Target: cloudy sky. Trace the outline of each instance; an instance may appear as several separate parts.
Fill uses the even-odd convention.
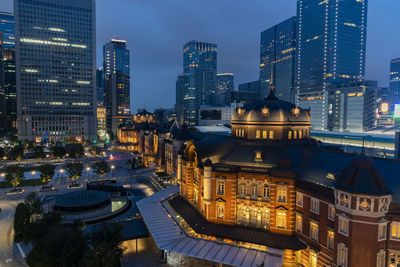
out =
[[[218,72],[231,72],[235,74],[235,87],[241,83],[258,79],[259,51],[260,32],[296,14],[296,0],[203,0],[199,1],[191,0],[97,0],[97,66],[102,65],[102,47],[104,43],[114,36],[127,40],[131,55],[132,86],[131,104],[134,111],[141,106],[150,109],[161,107],[172,107],[175,101],[175,83],[177,75],[182,71],[182,47],[184,43],[192,39],[201,41],[214,42],[218,44]],[[367,79],[378,80],[380,86],[388,86],[389,64],[391,58],[400,57],[400,18],[399,14],[400,6],[400,0],[370,0],[368,6],[367,57],[366,75]],[[0,0],[0,10],[12,12],[12,0]]]

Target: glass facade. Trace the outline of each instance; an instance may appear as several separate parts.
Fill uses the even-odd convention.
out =
[[[105,95],[105,104],[107,111],[107,131],[113,133],[116,137],[118,126],[119,124],[123,123],[123,116],[130,116],[130,52],[127,48],[127,44],[125,40],[110,39],[112,40],[103,46],[103,53],[104,59],[103,63],[105,87],[104,91]]]
[[[17,93],[18,137],[22,140],[26,139],[39,141],[48,139],[59,140],[72,138],[78,140],[87,139],[91,140],[96,138],[96,105],[95,64],[95,0],[60,0],[56,2],[52,0],[14,0],[14,6],[16,21],[16,40],[17,62],[16,66],[17,80]]]
[[[103,67],[100,67],[96,69],[96,79],[97,97],[97,106],[99,107],[103,107],[104,105],[104,74]]]
[[[216,102],[215,104],[219,106],[223,106],[230,105],[230,93],[234,91],[234,74],[230,73],[219,73],[221,74],[217,74],[217,87],[216,98]]]
[[[395,104],[400,104],[400,58],[395,59],[391,60],[390,69],[390,81],[389,86],[390,90],[393,95],[393,98],[392,103]]]
[[[198,112],[201,105],[216,105],[216,90],[217,86],[216,82],[217,66],[217,44],[194,41],[190,41],[183,46],[183,73],[188,75],[188,82],[185,86],[183,94],[183,112],[184,122],[190,125],[198,125]]]
[[[298,96],[296,100],[300,106],[306,108],[305,103],[299,100],[299,98],[304,98],[304,94],[317,91],[324,91],[333,84],[338,84],[349,83],[363,80],[365,71],[366,37],[367,13],[367,0],[344,0],[340,1],[330,0],[323,0],[319,1],[311,0],[298,0],[297,15],[298,18],[297,29],[296,62],[296,92]],[[321,106],[320,122],[311,121],[313,129],[326,129],[327,123],[327,107],[326,98],[320,101]]]
[[[296,17],[292,17],[266,30],[261,33],[260,58],[260,99],[261,99],[268,95],[271,76],[271,67],[273,67],[273,77],[275,89],[275,93],[278,98],[293,103],[294,101],[294,79],[295,57],[296,31]]]
[[[3,80],[4,82],[3,86],[4,100],[4,114],[11,117],[11,121],[15,121],[17,112],[16,97],[16,80],[15,57],[15,43],[14,20],[14,15],[9,13],[0,12],[0,32],[2,32],[2,45],[3,49],[2,53],[4,74]],[[9,130],[12,126],[8,124]]]

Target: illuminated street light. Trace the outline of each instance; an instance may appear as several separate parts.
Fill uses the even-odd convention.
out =
[[[34,175],[37,173],[34,171],[32,171],[31,174]]]
[[[4,155],[3,160],[7,160],[7,157],[5,156]]]
[[[90,169],[92,168],[88,167],[87,166],[86,171],[90,171]]]
[[[60,173],[63,173],[64,171],[64,169],[60,169]]]

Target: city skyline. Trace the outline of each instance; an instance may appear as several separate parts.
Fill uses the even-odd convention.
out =
[[[97,14],[97,66],[102,66],[102,45],[115,35],[127,41],[132,53],[131,60],[132,64],[131,73],[132,78],[131,107],[133,112],[138,108],[145,107],[150,110],[159,107],[172,107],[175,101],[175,89],[176,75],[181,71],[182,57],[181,50],[184,43],[192,39],[208,42],[216,42],[219,48],[218,72],[232,72],[235,76],[235,84],[239,84],[257,79],[259,71],[259,44],[260,32],[296,14],[296,0],[285,0],[278,3],[256,1],[249,3],[236,3],[228,5],[223,1],[213,5],[212,12],[208,1],[187,6],[198,10],[195,16],[190,12],[185,12],[186,7],[181,5],[176,1],[168,1],[168,9],[160,2],[156,1],[152,3],[129,3],[123,0],[119,0],[111,8],[105,1],[97,0],[96,4]],[[366,74],[366,80],[378,80],[379,86],[388,86],[390,59],[400,57],[400,52],[397,48],[400,41],[400,36],[396,35],[396,26],[400,23],[399,19],[395,14],[396,10],[395,5],[400,7],[400,3],[390,0],[379,1],[379,3],[370,0],[368,11]],[[1,11],[12,12],[12,0],[5,0],[0,6]],[[158,75],[159,79],[153,79],[154,72]],[[104,20],[105,14],[112,19]],[[243,19],[245,14],[254,14]],[[188,21],[187,25],[182,25],[182,21]],[[198,30],[193,33],[192,27]],[[159,98],[152,98],[156,94]]]

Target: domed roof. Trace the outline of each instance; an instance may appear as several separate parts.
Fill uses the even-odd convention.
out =
[[[355,158],[344,170],[335,183],[335,188],[348,192],[355,193],[367,194],[376,195],[382,195],[389,194],[390,192],[381,176],[375,168],[374,161],[369,157],[365,155],[360,155]]]
[[[272,94],[265,98],[264,100],[252,105],[249,105],[242,108],[237,109],[232,118],[232,123],[239,123],[243,122],[252,123],[260,123],[258,122],[267,123],[285,123],[289,124],[296,123],[310,123],[310,116],[308,111],[304,110],[293,104],[286,101],[280,100]]]

